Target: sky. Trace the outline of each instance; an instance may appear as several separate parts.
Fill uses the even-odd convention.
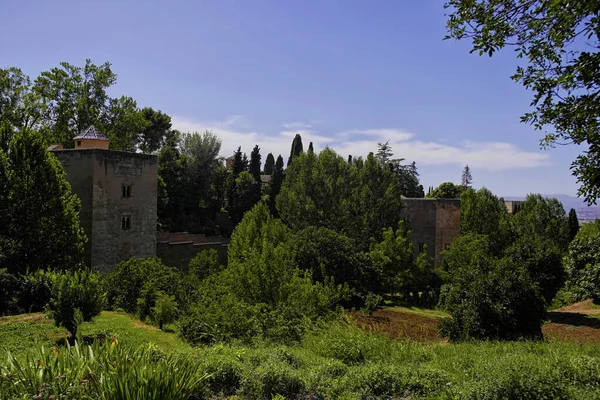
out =
[[[264,160],[269,151],[287,160],[295,133],[300,133],[305,149],[312,140],[316,151],[328,146],[344,157],[366,155],[388,139],[395,157],[416,162],[424,188],[448,181],[459,183],[464,165],[470,165],[474,188],[485,187],[502,196],[521,196],[531,193],[576,195],[578,185],[569,168],[572,161],[583,149],[572,145],[541,151],[539,144],[542,133],[520,122],[520,116],[530,110],[531,93],[510,79],[520,61],[509,48],[491,57],[469,54],[470,42],[446,40],[444,0],[245,0],[135,1],[121,0],[83,1],[1,0],[0,5],[0,69],[16,65],[32,78],[64,61],[82,66],[87,58],[98,64],[109,61],[119,80],[110,90],[112,96],[132,96],[140,107],[150,106],[172,116],[174,128],[185,132],[211,130],[222,139],[222,155],[228,157],[239,145],[248,155],[257,143]]]

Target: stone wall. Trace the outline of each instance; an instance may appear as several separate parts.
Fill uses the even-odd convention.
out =
[[[157,161],[156,156],[127,152],[99,149],[70,149],[54,151],[66,170],[68,179],[74,190],[82,200],[81,222],[88,237],[88,243],[86,249],[86,261],[94,268],[107,272],[121,261],[133,257],[150,257],[156,255],[157,197]],[[123,190],[124,185],[131,189],[125,196]],[[128,223],[124,225],[124,218],[128,218]]]
[[[452,199],[436,199],[414,198],[403,199],[405,206],[401,214],[408,218],[410,229],[411,227],[415,254],[418,255],[422,246],[426,245],[427,249],[427,254],[434,259],[436,267],[441,265],[442,260],[440,252],[444,250],[456,237],[460,236],[460,200]]]
[[[224,242],[192,243],[194,242],[176,242],[172,243],[164,242],[160,242],[156,244],[156,254],[165,265],[177,268],[183,271],[187,271],[189,263],[195,255],[204,250],[213,249],[217,250],[219,257],[219,262],[223,265],[227,265],[227,248],[228,244]]]

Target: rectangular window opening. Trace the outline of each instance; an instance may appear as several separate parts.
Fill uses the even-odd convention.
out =
[[[423,243],[418,243],[418,245],[419,253],[423,253],[425,250],[425,244]]]
[[[130,229],[131,225],[131,216],[122,216],[122,228],[123,230],[127,230]]]

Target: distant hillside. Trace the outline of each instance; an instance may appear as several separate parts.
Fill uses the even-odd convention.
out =
[[[600,218],[600,205],[588,206],[586,202],[581,198],[560,194],[543,194],[543,197],[556,198],[562,203],[567,213],[572,208],[576,210],[579,221],[591,221]],[[525,200],[525,196],[505,196],[504,200]]]

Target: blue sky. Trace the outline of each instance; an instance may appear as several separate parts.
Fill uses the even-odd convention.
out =
[[[82,66],[87,58],[98,64],[110,61],[119,81],[111,91],[113,95],[128,95],[137,100],[139,106],[150,106],[172,115],[175,127],[185,131],[211,129],[223,139],[223,155],[228,156],[240,144],[247,153],[258,143],[264,160],[268,151],[288,157],[293,136],[300,132],[305,146],[312,140],[317,150],[328,145],[342,155],[364,155],[377,149],[377,143],[389,140],[396,156],[416,161],[424,187],[447,181],[458,182],[465,163],[471,166],[475,187],[485,186],[502,196],[523,195],[530,192],[576,194],[577,184],[569,169],[571,161],[582,149],[571,146],[546,151],[538,149],[541,133],[519,122],[519,117],[528,110],[531,94],[509,79],[519,62],[509,49],[490,58],[469,54],[469,42],[442,41],[445,34],[443,0],[236,0],[186,1],[55,1],[1,0],[0,5],[0,67],[17,66],[32,77],[65,61]]]

